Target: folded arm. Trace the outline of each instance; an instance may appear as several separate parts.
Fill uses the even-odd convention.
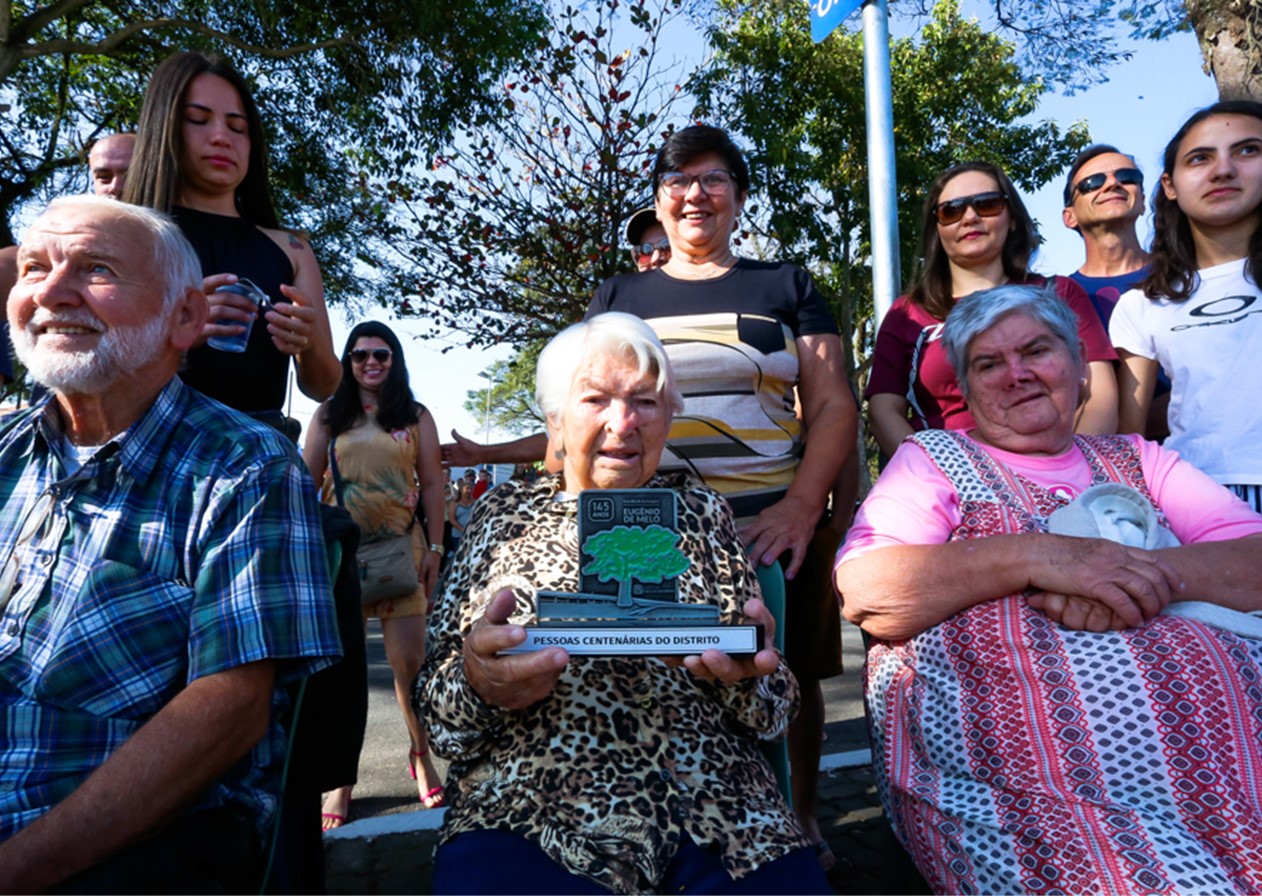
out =
[[[877,548],[845,562],[836,569],[835,582],[842,596],[845,617],[875,637],[887,640],[905,640],[976,604],[1030,589],[1064,595],[1079,595],[1104,605],[1127,625],[1137,626],[1157,615],[1172,598],[1181,576],[1160,552],[1140,551],[1100,539],[1081,539],[1038,533],[1000,536],[936,545],[900,545]]]

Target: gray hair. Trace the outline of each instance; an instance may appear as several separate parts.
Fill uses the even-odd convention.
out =
[[[570,326],[553,338],[539,354],[536,373],[536,401],[550,423],[560,424],[567,398],[577,373],[595,355],[612,354],[636,360],[638,374],[655,376],[658,393],[664,397],[672,416],[683,411],[683,398],[676,384],[666,352],[654,331],[641,318],[622,312],[607,312]]]
[[[1056,294],[1054,286],[1050,282],[1044,286],[1007,284],[971,294],[961,299],[948,314],[942,334],[943,347],[953,368],[962,393],[967,398],[969,391],[967,377],[969,345],[975,338],[1010,314],[1023,313],[1045,325],[1053,335],[1065,344],[1076,367],[1082,363],[1077,317],[1072,309]]]
[[[160,278],[163,291],[164,311],[170,311],[189,288],[201,289],[203,282],[201,263],[195,251],[176,223],[167,215],[146,207],[127,204],[113,199],[91,195],[72,195],[54,199],[48,206],[46,211],[71,210],[97,211],[121,217],[143,228],[150,238],[153,252],[154,274]]]

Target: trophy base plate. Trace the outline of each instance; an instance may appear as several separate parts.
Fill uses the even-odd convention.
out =
[[[710,649],[716,649],[733,656],[751,656],[763,648],[763,625],[722,625],[686,626],[645,625],[622,626],[562,625],[551,624],[546,626],[526,626],[526,639],[521,645],[499,652],[503,654],[529,653],[550,647],[562,647],[572,655],[595,656],[677,656],[696,655]]]

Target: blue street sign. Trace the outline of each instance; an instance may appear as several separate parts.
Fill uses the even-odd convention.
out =
[[[813,41],[817,43],[822,41],[841,24],[844,19],[863,4],[864,0],[809,0],[811,12],[811,33]]]

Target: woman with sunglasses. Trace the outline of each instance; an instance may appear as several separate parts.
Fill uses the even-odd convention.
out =
[[[1121,358],[1120,431],[1142,433],[1159,368],[1173,380],[1168,415],[1170,434],[1165,444],[1262,512],[1262,409],[1255,392],[1262,352],[1262,158],[1262,103],[1228,100],[1198,111],[1185,122],[1164,150],[1162,183],[1155,193],[1150,275],[1138,288],[1123,295],[1114,311],[1109,330]]]
[[[1028,271],[1039,238],[1033,222],[1012,182],[996,165],[977,161],[958,164],[940,175],[930,187],[923,211],[920,272],[909,293],[899,298],[883,320],[877,338],[867,390],[872,428],[883,455],[891,456],[906,436],[923,429],[971,429],[974,423],[939,340],[947,314],[961,297],[1007,283],[1041,285],[1047,280]],[[1077,432],[1104,435],[1116,431],[1117,393],[1113,362],[1116,357],[1101,323],[1084,291],[1069,278],[1053,277],[1056,293],[1075,311],[1088,365],[1087,383],[1089,394],[1077,417]]]
[[[373,320],[356,325],[349,335],[342,361],[342,379],[333,396],[316,410],[302,455],[316,482],[322,484],[322,501],[345,506],[361,529],[365,544],[410,533],[420,582],[413,594],[366,605],[363,613],[380,618],[385,650],[393,674],[395,693],[409,733],[408,772],[417,783],[420,799],[427,809],[444,805],[442,784],[429,756],[425,728],[410,704],[409,691],[424,659],[426,611],[437,579],[441,556],[446,493],[437,430],[431,413],[413,398],[400,342],[389,327]],[[346,822],[352,790],[348,785],[326,795],[323,812],[325,830]],[[423,507],[426,533],[416,520],[418,503]]]
[[[167,58],[155,71],[146,90],[124,200],[171,214],[201,259],[210,312],[204,338],[234,337],[251,327],[244,352],[230,352],[206,345],[190,350],[183,380],[211,397],[276,426],[281,426],[291,357],[295,363],[299,389],[317,401],[331,396],[341,376],[325,305],[320,270],[309,243],[279,225],[268,182],[267,151],[262,122],[245,79],[224,59],[186,51]],[[221,288],[247,278],[267,295],[268,303],[260,307],[244,296]]]

